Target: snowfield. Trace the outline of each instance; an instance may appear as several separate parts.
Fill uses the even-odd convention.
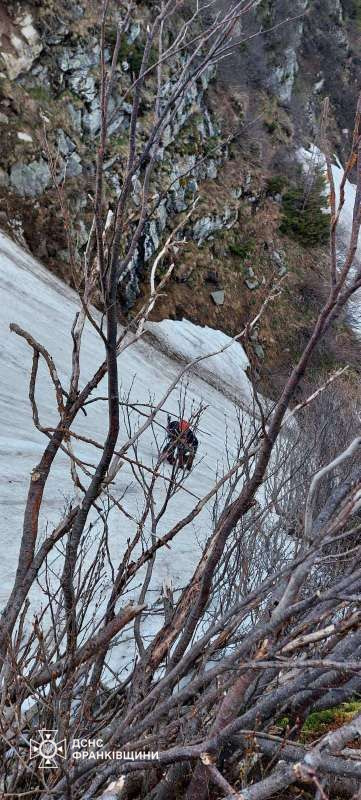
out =
[[[1,342],[0,361],[1,377],[0,400],[1,507],[0,530],[1,555],[0,566],[0,601],[2,606],[10,591],[16,566],[29,478],[41,455],[47,440],[33,425],[28,389],[32,360],[32,350],[23,339],[9,330],[9,323],[14,321],[47,348],[53,357],[64,387],[68,388],[71,365],[72,342],[70,333],[75,314],[79,306],[75,293],[48,272],[28,254],[4,235],[0,233]],[[181,517],[192,509],[197,500],[209,491],[224,462],[226,435],[231,448],[236,446],[237,413],[231,397],[236,397],[242,407],[251,407],[251,388],[245,372],[248,362],[240,343],[233,343],[223,353],[203,362],[183,379],[181,390],[187,416],[202,403],[205,407],[198,435],[200,444],[195,467],[163,518],[158,534],[165,531]],[[184,361],[220,349],[231,342],[223,333],[184,322],[167,321],[149,324],[150,337],[130,347],[119,357],[119,369],[122,395],[130,390],[132,403],[157,402],[179,372]],[[152,605],[156,602],[165,580],[180,588],[194,571],[201,544],[210,533],[212,508],[209,504],[194,522],[181,532],[169,548],[163,548],[158,555],[147,600]],[[110,534],[110,551],[115,566],[121,557],[128,538],[133,535],[143,507],[143,496],[128,464],[118,474],[112,491],[122,502],[128,517],[115,514]],[[63,452],[57,456],[45,491],[40,528],[42,537],[58,521],[67,503],[74,499],[74,487],[71,480],[69,458]],[[102,400],[87,405],[87,417],[80,413],[73,430],[100,442],[104,441],[107,425],[106,403]],[[83,338],[81,362],[81,388],[104,359],[103,346],[92,327],[87,325]],[[57,420],[55,394],[44,365],[40,365],[37,389],[37,399],[41,425],[51,427]],[[150,468],[157,457],[153,432],[149,429],[141,438],[139,457]],[[89,444],[75,443],[75,453],[94,465],[100,452]],[[164,409],[173,414],[178,413],[180,393],[179,386],[167,400]],[[167,483],[163,477],[158,483],[156,502],[161,503]],[[31,613],[36,612],[40,602],[40,589],[31,595]],[[164,439],[164,431],[159,425],[156,429],[160,445]],[[128,439],[122,422],[119,445]],[[98,387],[96,396],[105,397],[104,383]],[[162,411],[157,418],[164,425],[167,416]],[[162,465],[166,479],[170,474],[170,466]],[[135,412],[133,418],[135,427],[142,418]],[[137,599],[139,590],[137,585],[132,596]],[[118,648],[122,659],[127,654]],[[220,388],[226,386],[226,395]]]
[[[345,192],[343,207],[341,211],[339,223],[339,233],[343,235],[348,238],[352,229],[354,204],[356,196],[356,186],[346,179],[344,192]],[[305,171],[309,168],[312,171],[316,166],[326,171],[326,160],[324,155],[320,149],[316,146],[312,145],[309,150],[303,148],[299,148],[298,155],[301,164],[303,164]],[[336,204],[339,200],[341,183],[344,175],[344,170],[338,158],[334,155],[333,162],[331,165],[336,197]],[[327,194],[328,196],[328,189],[326,189]]]
[[[353,222],[353,216],[356,197],[356,186],[347,179],[344,188],[344,201],[339,218],[337,230],[337,251],[339,266],[343,265],[350,244]],[[326,161],[325,156],[315,144],[308,149],[300,148],[298,152],[298,158],[305,172],[318,167],[324,170],[327,178]],[[359,289],[348,302],[348,316],[349,322],[359,336],[361,332],[361,292]],[[341,185],[344,175],[344,170],[338,158],[334,156],[331,166],[336,198],[336,208],[339,202]],[[351,278],[361,266],[361,238],[359,238],[354,264],[350,272]],[[328,186],[326,186],[325,194],[329,194]]]

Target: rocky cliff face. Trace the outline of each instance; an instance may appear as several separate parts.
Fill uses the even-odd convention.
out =
[[[253,309],[259,305],[273,275],[289,274],[286,304],[278,306],[278,321],[286,320],[290,301],[295,304],[295,318],[301,346],[318,289],[314,271],[328,257],[321,241],[310,247],[280,231],[285,178],[294,180],[295,154],[299,148],[319,141],[321,104],[325,96],[330,96],[329,134],[333,149],[343,161],[350,142],[361,68],[358,48],[361,31],[361,2],[354,0],[261,0],[234,33],[233,47],[217,69],[211,70],[188,93],[160,149],[153,190],[160,198],[166,186],[171,186],[157,206],[124,284],[119,288],[120,314],[133,314],[147,274],[147,266],[167,230],[197,195],[201,199],[187,232],[188,244],[176,266],[175,280],[157,312],[159,316],[188,317],[235,334]],[[98,87],[99,46],[97,32],[98,6],[97,2],[29,1],[0,3],[0,126],[2,145],[0,160],[0,225],[24,243],[54,271],[71,283],[77,279],[70,271],[64,222],[53,177],[63,178],[64,199],[69,209],[80,255],[86,241],[92,209],[90,193],[93,187],[95,150],[100,126]],[[119,190],[131,108],[120,96],[139,68],[148,3],[138,4],[133,20],[123,38],[111,104],[110,136],[106,165],[106,190],[110,208]],[[280,337],[270,316],[259,338],[256,333],[250,345],[257,365],[266,355],[270,370],[289,352],[289,360],[294,356],[286,328]],[[142,101],[142,124],[146,130],[153,103],[152,86],[149,82]],[[135,179],[133,189],[134,207],[140,206],[139,185]],[[109,29],[107,59],[116,34]],[[219,0],[219,7],[230,5],[230,0]],[[170,70],[168,80],[175,80]]]

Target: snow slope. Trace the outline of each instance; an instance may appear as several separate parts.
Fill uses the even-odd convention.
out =
[[[6,237],[0,233],[0,288],[1,292],[0,319],[1,323],[0,356],[1,383],[0,392],[0,476],[1,483],[0,546],[0,600],[1,606],[9,593],[16,565],[29,477],[41,454],[46,440],[34,427],[28,397],[28,387],[32,358],[31,350],[24,340],[8,330],[12,320],[29,332],[51,352],[65,389],[70,375],[72,342],[70,332],[78,304],[75,294],[47,271],[30,256]],[[246,406],[250,403],[250,385],[244,371],[248,362],[242,347],[233,342],[225,352],[200,365],[199,374],[191,373],[183,384],[187,415],[202,402],[206,407],[200,424],[198,462],[186,482],[186,489],[179,494],[162,521],[162,532],[193,507],[194,503],[209,490],[224,458],[226,433],[235,446],[237,425],[235,408],[228,395],[233,394]],[[147,403],[150,397],[157,401],[180,370],[180,359],[199,356],[218,349],[230,341],[224,334],[186,322],[168,321],[150,324],[151,341],[141,341],[126,350],[120,357],[119,370],[122,393],[131,390],[132,402]],[[174,586],[182,586],[193,571],[200,544],[210,532],[211,507],[206,507],[193,525],[188,526],[172,543],[171,549],[164,549],[159,553],[150,589],[152,603],[159,595],[163,581],[171,579]],[[41,529],[44,535],[47,527],[57,522],[66,502],[74,496],[67,456],[60,454],[56,459],[45,493]],[[143,498],[128,465],[118,473],[113,493],[119,496],[124,493],[122,502],[128,514],[137,519],[142,510]],[[107,418],[105,402],[100,401],[89,404],[87,418],[81,413],[74,429],[102,443],[106,430]],[[103,347],[93,328],[88,325],[84,333],[81,364],[81,387],[104,358]],[[40,365],[37,396],[41,424],[51,426],[57,419],[55,397],[45,369]],[[134,532],[136,523],[117,514],[110,540],[111,554],[115,564],[123,554],[126,541]],[[151,466],[156,456],[156,447],[151,430],[142,436],[139,455],[144,464]],[[99,454],[92,446],[76,444],[75,452],[95,464]],[[177,414],[180,391],[178,387],[167,400],[165,410]],[[161,503],[167,483],[162,479],[155,499]],[[227,397],[215,387],[225,380],[227,384]],[[32,598],[32,612],[40,600],[36,593]],[[123,425],[118,444],[127,439]],[[104,386],[100,385],[97,394],[104,397]],[[162,429],[158,428],[159,443],[163,441]],[[164,465],[164,474],[169,476],[169,467]],[[164,423],[165,413],[157,418]]]
[[[207,327],[201,328],[186,320],[178,321],[165,320],[159,323],[148,323],[148,329],[169,353],[186,361],[210,354],[210,347],[213,351],[222,350],[218,354],[201,362],[197,366],[197,373],[218,388],[229,389],[230,394],[234,394],[235,388],[239,397],[239,388],[241,388],[242,399],[246,398],[248,403],[251,396],[249,383],[245,373],[249,364],[248,359],[242,347],[229,346],[231,339],[222,332],[211,329]]]
[[[344,203],[340,214],[337,232],[337,242],[338,258],[339,264],[343,264],[346,253],[350,243],[353,223],[353,215],[356,196],[356,185],[352,183],[347,179],[345,183],[344,192]],[[324,154],[313,144],[308,151],[302,147],[298,152],[298,157],[305,170],[312,169],[316,166],[324,169],[326,175],[326,162]],[[348,310],[349,322],[359,336],[361,333],[361,292],[357,291],[348,303]],[[339,201],[341,184],[344,174],[344,169],[335,155],[332,165],[331,164],[336,198],[336,207]],[[356,269],[359,269],[361,262],[361,237],[360,237],[352,270],[350,274],[353,275]],[[328,189],[326,186],[326,192],[328,195]]]
[[[351,233],[353,220],[353,213],[356,194],[356,186],[346,179],[345,188],[345,195],[343,208],[342,208],[339,221],[339,232],[344,234],[347,237]],[[315,166],[326,170],[326,162],[324,154],[314,145],[308,150],[301,148],[298,152],[299,157],[305,168],[309,167],[312,170]],[[336,203],[338,203],[340,194],[340,188],[344,173],[344,169],[335,155],[332,165],[332,173],[335,187]]]

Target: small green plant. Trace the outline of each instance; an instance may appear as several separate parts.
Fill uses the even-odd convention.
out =
[[[112,147],[113,151],[123,147],[128,144],[128,137],[126,133],[125,133],[114,136],[113,136],[111,140]]]
[[[278,720],[277,721],[276,725],[284,730],[290,725],[290,720],[288,716],[284,716]]]
[[[208,157],[218,155],[219,151],[218,150],[219,145],[221,144],[219,136],[215,135],[208,137],[205,141],[203,145],[203,149],[205,153]]]
[[[229,265],[229,269],[234,273],[235,273],[244,277],[246,274],[246,268],[244,263],[242,262],[236,262],[232,261]]]
[[[242,242],[235,242],[229,244],[229,251],[234,255],[239,257],[243,260],[247,258],[254,251],[255,247],[255,242],[253,239],[249,239]]]
[[[269,27],[272,22],[272,15],[270,5],[270,0],[260,0],[259,5],[259,15],[264,27]]]
[[[52,99],[51,91],[42,86],[38,85],[38,86],[31,87],[27,90],[29,95],[35,100],[44,103],[49,103]]]
[[[130,46],[124,37],[120,48],[118,60],[121,61],[128,61],[132,74],[138,75],[140,70],[143,55],[143,51],[141,47],[134,44]]]
[[[329,237],[330,223],[330,216],[328,212],[328,200],[325,194],[326,180],[321,170],[316,168],[313,175],[305,180],[302,175],[299,183],[292,185],[282,196],[282,216],[280,228],[280,232],[297,240],[305,246],[312,246],[326,243]]]
[[[125,35],[123,36],[119,48],[118,61],[121,62],[125,61],[129,64],[132,75],[138,76],[143,58],[144,44],[139,38],[135,42],[129,43]],[[158,59],[157,49],[152,45],[149,57],[148,68],[157,63]],[[114,47],[116,40],[116,29],[111,29],[107,31],[107,43],[112,47]]]
[[[307,738],[314,735],[321,734],[324,732],[336,721],[338,709],[332,708],[316,712],[312,712],[305,721],[302,728],[302,738]]]
[[[359,713],[361,709],[361,700],[351,700],[334,707],[320,711],[311,712],[304,722],[301,734],[304,741],[321,736],[326,733],[331,727],[340,726],[351,720],[355,714]]]
[[[277,129],[278,127],[278,125],[276,121],[271,119],[264,119],[264,124],[267,130],[270,134],[274,133]]]
[[[357,24],[361,26],[361,0],[346,0],[344,12],[350,19],[356,20]]]
[[[301,741],[306,742],[315,739],[327,733],[330,728],[334,728],[342,725],[346,722],[351,721],[356,714],[360,713],[361,707],[361,701],[355,699],[339,704],[341,705],[318,711],[311,712],[307,717],[303,724],[301,731]],[[285,716],[277,720],[276,725],[284,731],[293,726],[295,720],[287,716]]]
[[[270,195],[281,194],[283,190],[288,183],[287,178],[281,175],[274,175],[267,180],[266,187],[266,192]]]

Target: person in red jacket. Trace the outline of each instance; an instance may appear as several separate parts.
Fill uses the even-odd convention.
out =
[[[167,456],[167,462],[173,465],[177,459],[180,468],[183,469],[191,470],[198,447],[198,442],[197,438],[193,432],[188,421],[183,419],[172,421],[170,415],[167,416],[167,434],[168,438],[163,451]]]

